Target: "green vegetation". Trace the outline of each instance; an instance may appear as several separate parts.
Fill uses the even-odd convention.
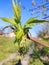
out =
[[[11,53],[16,52],[17,49],[13,42],[13,41],[15,41],[10,38],[4,36],[0,36],[0,61],[4,59],[10,55]]]
[[[40,49],[39,49],[37,44],[34,45],[34,50],[33,54],[30,55],[30,64],[28,65],[49,65],[49,62],[47,58],[49,58],[49,48],[43,47]],[[49,42],[48,41],[48,43],[49,43]],[[40,50],[41,50],[41,51],[40,52]],[[47,57],[47,55],[48,55],[48,56]]]
[[[34,62],[31,58],[30,61],[30,65],[44,65],[39,59],[35,59]]]
[[[3,64],[4,65],[16,65],[18,61],[22,56],[20,58],[20,55],[17,56],[13,59]]]
[[[19,47],[18,44],[14,44],[14,39],[12,38],[7,37],[0,35],[0,61],[6,58],[11,54],[19,50]],[[21,46],[20,48],[22,48],[22,51],[20,51],[22,55],[22,53],[25,54],[28,50],[29,49],[32,42],[31,41],[27,39],[26,42],[26,43],[23,41],[22,42],[20,46]],[[24,42],[25,44],[23,44]],[[23,46],[24,45],[24,48]]]

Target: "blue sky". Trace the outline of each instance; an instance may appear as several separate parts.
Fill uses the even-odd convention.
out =
[[[6,17],[11,18],[13,16],[12,5],[12,0],[0,0],[0,17]],[[33,17],[40,15],[39,19],[43,18],[42,17],[41,13],[40,13],[37,15],[38,14],[31,15],[31,12],[27,11],[29,10],[25,11],[22,7],[22,13],[21,11],[22,16],[21,20],[23,25],[26,21],[27,20],[31,17]],[[32,9],[33,8],[31,3],[33,3],[31,1],[33,0],[18,0],[22,2],[22,6],[23,5],[28,9]],[[35,35],[36,37],[36,33],[37,33],[40,28],[41,30],[41,26],[38,24],[37,26],[33,27],[34,28],[30,31],[34,37]],[[5,26],[10,24],[3,22],[1,19],[0,21],[0,28],[4,27]],[[36,6],[40,5],[42,0],[35,0],[36,4]],[[43,1],[46,2],[46,0]],[[49,13],[49,12],[48,11],[48,13]],[[6,31],[7,33],[7,30]]]

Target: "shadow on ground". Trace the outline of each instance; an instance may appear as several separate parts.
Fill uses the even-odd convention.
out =
[[[17,64],[14,65],[22,65],[21,62],[20,58]]]

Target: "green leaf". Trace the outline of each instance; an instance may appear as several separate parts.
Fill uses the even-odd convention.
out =
[[[17,17],[16,19],[13,15],[12,17],[12,21],[13,19],[16,23],[17,25],[19,23],[17,19]]]
[[[14,17],[11,21],[12,21],[13,25],[17,27],[18,29],[18,24],[16,19],[15,21]]]
[[[19,23],[21,21],[19,21],[21,16],[20,12],[21,14],[20,9],[17,2],[16,4],[18,5],[15,5],[14,0],[12,0],[12,4],[14,12],[15,15]]]
[[[0,18],[2,20],[9,23],[12,23],[10,19],[8,18]]]
[[[16,32],[16,39],[19,39],[17,40],[21,39],[21,38],[23,34],[23,30],[22,29]]]
[[[26,34],[30,31],[28,30],[31,29],[31,27],[24,27],[23,30],[24,30],[24,34]]]
[[[30,27],[36,25],[32,23],[29,24],[26,24],[27,27]]]
[[[11,21],[9,18],[0,18],[2,20],[15,26],[18,27],[18,25],[13,18]]]
[[[49,22],[49,21],[45,20],[35,20],[32,22],[37,23]]]
[[[27,20],[26,23],[27,24],[34,23],[32,22],[36,19],[33,18],[31,18]]]
[[[1,30],[5,30],[7,28],[13,28],[14,29],[12,25],[8,25],[10,26],[6,26]]]
[[[32,28],[30,27],[24,27],[24,31],[26,29],[28,29],[28,30]]]
[[[24,32],[27,30],[31,29],[31,27],[25,27],[23,28]]]
[[[34,18],[31,18],[27,20],[24,26],[24,27],[27,26],[34,26],[33,22]]]
[[[27,20],[24,26],[34,26],[34,23],[40,23],[47,22],[49,21],[43,20],[38,20],[34,18],[31,18]]]

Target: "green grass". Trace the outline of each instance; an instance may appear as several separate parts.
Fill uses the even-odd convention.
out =
[[[14,44],[14,39],[12,38],[7,37],[3,36],[0,35],[0,61],[1,61],[6,58],[12,53],[16,52],[19,48],[18,44]],[[27,39],[25,46],[26,49],[30,46],[32,42],[28,40]],[[23,45],[24,45],[24,44],[23,43]],[[23,51],[24,51],[24,50],[23,49]]]
[[[12,53],[16,51],[17,49],[13,42],[14,40],[10,38],[4,36],[0,36],[0,61],[6,58]]]
[[[13,59],[3,64],[4,65],[16,65],[17,64],[19,59],[21,58],[19,54],[17,55],[19,56],[17,56]]]
[[[34,61],[31,57],[30,59],[30,64],[28,65],[45,65],[38,59],[34,59]]]

